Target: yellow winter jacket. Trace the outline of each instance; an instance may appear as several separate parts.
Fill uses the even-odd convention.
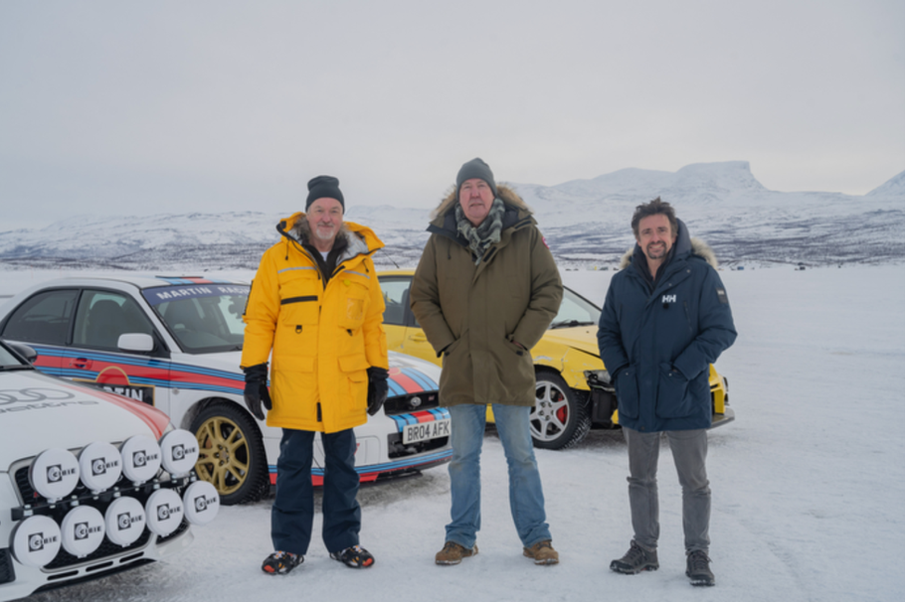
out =
[[[388,369],[386,337],[382,325],[384,303],[371,255],[384,245],[369,228],[345,221],[337,238],[345,236],[348,245],[337,260],[334,273],[325,277],[314,258],[299,242],[308,225],[304,213],[298,212],[277,225],[284,238],[265,252],[252,285],[244,317],[246,325],[241,365],[245,367],[265,363],[272,354],[270,382],[273,407],[267,414],[267,425],[276,427],[332,433],[362,425],[367,421],[367,367],[372,366]]]

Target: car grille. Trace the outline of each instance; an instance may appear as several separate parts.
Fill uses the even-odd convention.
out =
[[[393,397],[388,399],[384,405],[384,411],[386,415],[390,416],[437,408],[439,405],[439,395],[437,391],[428,391],[419,393]]]
[[[0,584],[15,581],[15,574],[12,562],[11,551],[5,548],[0,550]]]
[[[120,546],[111,542],[105,537],[99,548],[94,552],[82,558],[79,558],[70,554],[61,548],[55,559],[43,568],[48,571],[71,567],[72,566],[89,562],[93,562],[111,556],[115,556],[128,551],[140,549],[146,545],[151,535],[151,534],[146,528],[141,536],[133,543],[126,547]]]

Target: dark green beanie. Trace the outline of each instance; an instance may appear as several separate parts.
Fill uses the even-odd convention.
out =
[[[484,180],[490,187],[495,198],[497,197],[497,190],[493,174],[489,166],[481,158],[475,158],[462,166],[457,175],[456,182],[457,194],[464,182],[470,179],[477,178]]]
[[[343,207],[343,212],[345,208],[343,195],[339,188],[339,180],[334,177],[321,175],[311,179],[308,183],[308,188],[309,192],[306,203],[306,212],[314,201],[320,198],[332,198],[338,200]]]

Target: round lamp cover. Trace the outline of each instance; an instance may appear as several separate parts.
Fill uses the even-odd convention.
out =
[[[206,481],[196,481],[187,488],[183,496],[184,503],[185,515],[191,524],[196,525],[204,525],[210,523],[216,516],[218,512],[220,503],[219,494],[213,485]]]
[[[125,496],[117,499],[107,508],[105,515],[106,536],[111,542],[124,547],[134,543],[141,535],[144,530],[146,520],[144,507],[138,500],[132,497]]]
[[[165,537],[174,532],[180,525],[184,516],[183,501],[180,495],[171,489],[161,489],[154,492],[149,498],[145,505],[147,525],[150,531],[158,536]]]
[[[177,429],[165,434],[159,441],[162,458],[162,464],[165,470],[174,476],[182,476],[190,473],[199,457],[199,446],[195,435],[183,429]]]
[[[79,463],[75,456],[68,450],[53,448],[42,452],[35,457],[29,469],[29,478],[33,489],[45,498],[52,501],[60,499],[70,494],[78,484],[79,478]]]
[[[118,480],[122,472],[122,461],[120,451],[113,445],[107,442],[94,442],[85,447],[79,455],[79,464],[81,480],[88,489],[94,492],[104,491],[112,487]]]
[[[161,465],[161,456],[160,449],[156,441],[144,435],[135,435],[124,442],[121,448],[122,467],[123,473],[129,480],[137,484],[143,483],[155,477]]]
[[[61,527],[62,539],[62,546],[68,553],[80,558],[88,555],[97,550],[103,541],[106,530],[104,517],[99,510],[90,506],[83,505],[76,507],[69,511],[63,519]]]
[[[51,562],[56,556],[61,546],[61,531],[56,522],[47,516],[39,515],[34,515],[22,521],[16,528],[12,537],[11,545],[15,558],[23,565],[36,568],[40,568]]]

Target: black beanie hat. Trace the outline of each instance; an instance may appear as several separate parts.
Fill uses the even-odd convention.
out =
[[[307,197],[305,209],[307,210],[314,201],[320,198],[332,198],[338,200],[343,207],[343,212],[345,208],[343,195],[339,188],[339,181],[336,177],[322,175],[311,179],[308,183],[308,187],[309,193]]]
[[[462,165],[459,171],[456,180],[457,194],[464,182],[470,179],[477,178],[484,180],[490,187],[495,197],[497,197],[497,190],[492,172],[489,166],[480,158],[476,158]]]

